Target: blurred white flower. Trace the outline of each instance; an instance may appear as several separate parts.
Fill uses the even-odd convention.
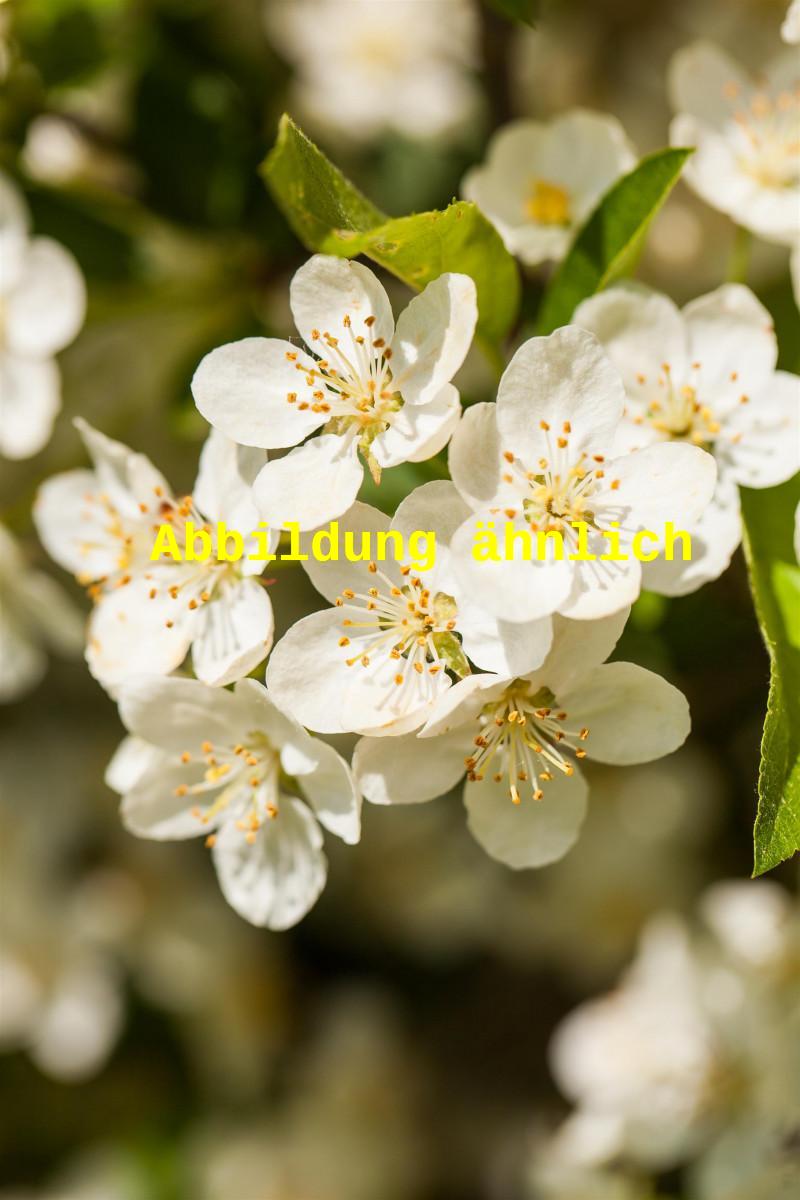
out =
[[[250,338],[215,349],[201,361],[191,386],[198,409],[212,425],[243,445],[276,448],[298,446],[290,454],[266,464],[254,482],[254,497],[262,517],[272,528],[296,521],[301,529],[311,529],[342,513],[353,504],[364,476],[359,451],[377,480],[382,468],[432,457],[447,443],[460,413],[459,396],[450,381],[468,353],[477,317],[476,290],[469,276],[444,274],[413,299],[395,325],[388,296],[373,272],[358,263],[316,254],[295,274],[291,287],[291,306],[297,328],[311,353],[279,339]],[[321,436],[303,440],[321,428]]]
[[[619,122],[611,116],[575,108],[545,124],[531,120],[519,120],[500,129],[490,142],[486,164],[470,169],[462,184],[463,197],[476,203],[496,226],[510,252],[529,265],[564,258],[574,235],[615,180],[635,166],[636,157]]]
[[[427,568],[389,558],[384,562],[317,561],[312,554],[304,565],[315,586],[335,607],[306,617],[294,624],[273,650],[266,683],[274,696],[305,725],[321,733],[351,732],[400,735],[422,725],[435,699],[450,687],[449,670],[460,676],[469,673],[468,657],[482,668],[509,674],[531,670],[542,662],[550,646],[552,631],[549,618],[509,626],[477,608],[457,585],[452,572],[447,542],[470,511],[451,482],[435,481],[418,488],[402,501],[393,519],[359,501],[339,521],[339,538],[352,531],[356,547],[365,531],[374,540],[379,531],[401,535],[406,552],[414,537],[435,535],[435,559]]]
[[[790,44],[796,44],[800,42],[800,0],[791,0],[786,13],[781,29],[781,35],[783,40]]]
[[[64,1082],[76,1083],[95,1075],[104,1065],[121,1031],[124,1013],[121,976],[102,936],[93,928],[81,903],[81,886],[60,877],[52,855],[40,846],[43,835],[39,811],[34,807],[23,813],[11,807],[13,777],[6,761],[0,821],[4,846],[3,921],[0,933],[0,976],[2,980],[2,1003],[0,1007],[0,1050],[24,1050],[41,1073]],[[20,786],[13,786],[14,802],[23,794]]]
[[[725,570],[741,539],[741,520],[737,485],[766,488],[787,480],[800,469],[800,378],[776,368],[778,345],[770,315],[747,288],[731,283],[691,302],[681,313],[668,297],[631,284],[616,286],[581,303],[573,316],[575,323],[594,333],[623,377],[627,404],[615,447],[619,451],[635,450],[664,441],[690,442],[714,455],[717,465],[717,490],[711,503],[692,528],[692,560],[667,562],[662,555],[642,567],[644,586],[671,596],[693,591]]]
[[[668,520],[678,529],[698,519],[713,495],[717,469],[712,457],[696,446],[665,441],[631,453],[614,449],[627,400],[621,375],[592,335],[572,325],[545,337],[532,338],[520,347],[501,378],[496,404],[474,404],[465,413],[451,440],[449,463],[452,480],[473,512],[451,538],[455,575],[474,602],[504,621],[523,622],[556,611],[574,619],[589,620],[615,613],[634,602],[642,585],[642,564],[630,547],[637,532],[648,528],[662,538]],[[525,540],[560,532],[565,552],[559,560],[548,537],[549,558],[526,557]],[[474,552],[497,523],[500,554],[484,560]],[[586,558],[572,559],[580,547],[575,522],[584,522]],[[619,555],[610,559],[607,534],[619,536]]]
[[[5,528],[0,524],[0,703],[15,700],[35,687],[46,672],[48,649],[64,655],[79,655],[84,639],[84,620],[82,615],[59,585],[47,575],[29,567],[19,546]]]
[[[646,926],[638,957],[615,992],[581,1006],[563,1021],[551,1045],[551,1062],[558,1084],[577,1106],[564,1131],[583,1130],[573,1141],[578,1159],[600,1163],[621,1162],[656,1170],[670,1169],[693,1157],[691,1194],[701,1200],[789,1194],[787,1169],[797,1183],[797,1165],[792,1170],[789,1144],[800,1107],[800,1073],[797,1069],[797,916],[786,893],[774,883],[737,881],[714,885],[700,903],[708,927],[693,934],[676,918],[662,915]],[[760,1190],[766,1174],[787,1188],[786,1192]],[[785,1163],[780,1165],[781,1143],[786,1144]]]
[[[193,1131],[185,1152],[192,1196],[202,1200],[256,1200],[377,1200],[411,1200],[424,1190],[425,1171],[413,1044],[405,1037],[393,1009],[379,992],[352,990],[323,994],[321,1011],[314,1013],[310,1035],[300,1055],[291,1063],[280,1107],[231,1122],[206,1122]]]
[[[359,799],[347,764],[330,746],[312,737],[273,703],[263,686],[252,680],[241,680],[233,692],[185,679],[142,678],[121,688],[120,716],[139,744],[123,743],[124,769],[115,762],[107,777],[112,786],[123,788],[122,816],[127,828],[138,835],[158,840],[181,839],[205,834],[213,856],[223,894],[234,909],[253,924],[282,930],[298,922],[314,904],[325,885],[326,865],[318,822],[350,844],[359,840]]]
[[[53,559],[87,585],[96,602],[89,625],[86,655],[91,673],[110,691],[132,675],[170,672],[179,666],[190,649],[197,677],[218,687],[245,675],[266,657],[272,642],[273,618],[270,600],[258,576],[266,563],[245,557],[231,562],[221,559],[213,522],[222,520],[245,537],[257,528],[258,516],[251,499],[251,482],[265,460],[264,453],[236,446],[215,430],[204,443],[194,495],[176,499],[163,477],[146,458],[80,422],[76,422],[93,462],[94,470],[76,470],[52,477],[40,488],[33,511],[40,537]],[[192,520],[196,530],[208,529],[212,549],[207,561],[150,560],[159,525],[170,524],[182,555],[186,547],[186,523]]]
[[[353,769],[364,797],[376,804],[417,803],[436,798],[455,787],[466,772],[464,799],[471,832],[491,856],[515,868],[541,866],[561,858],[575,842],[586,811],[587,786],[576,764],[587,755],[601,762],[628,764],[646,762],[672,752],[686,740],[691,723],[684,695],[660,677],[631,663],[605,663],[625,625],[627,610],[608,618],[584,624],[555,618],[553,646],[540,669],[512,678],[489,674],[469,675],[443,694],[418,737],[363,738],[354,750]]]
[[[670,127],[671,144],[697,147],[684,169],[685,179],[705,201],[766,240],[791,245],[797,240],[800,205],[800,64],[796,50],[785,51],[765,67],[763,80],[752,79],[720,49],[709,42],[697,42],[678,52],[671,62],[669,82],[673,106],[677,113]]]
[[[365,141],[391,130],[411,138],[439,138],[461,128],[477,106],[477,90],[470,71],[476,60],[477,25],[471,0],[346,0],[294,0],[290,3],[270,2],[265,7],[268,28],[276,45],[297,70],[294,86],[295,105],[313,124],[335,130],[350,139]]]
[[[61,402],[60,376],[54,356],[74,339],[84,321],[86,302],[84,278],[74,258],[63,246],[48,237],[29,237],[29,216],[22,194],[8,177],[0,172],[0,255],[3,267],[0,282],[0,455],[13,459],[23,459],[37,453],[49,439]]]

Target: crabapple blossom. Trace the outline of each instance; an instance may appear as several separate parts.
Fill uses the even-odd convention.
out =
[[[292,626],[273,650],[266,678],[272,695],[308,727],[324,734],[346,731],[400,735],[420,726],[432,704],[452,684],[448,673],[469,674],[468,658],[483,668],[508,674],[530,670],[543,661],[553,636],[549,617],[513,625],[497,620],[475,605],[455,581],[447,543],[470,511],[450,481],[434,481],[415,490],[400,505],[392,521],[376,509],[358,502],[339,520],[340,533],[353,532],[357,546],[364,534],[375,540],[379,532],[389,539],[402,536],[406,549],[418,531],[435,536],[435,557],[423,566],[389,557],[385,562],[318,561],[312,553],[304,566],[317,588],[335,607],[309,615]],[[303,544],[307,551],[313,535],[306,535]]]
[[[662,441],[635,452],[618,452],[615,447],[625,408],[625,392],[620,374],[591,333],[568,325],[549,336],[533,338],[521,345],[501,378],[496,404],[477,404],[467,410],[452,438],[449,459],[452,480],[473,512],[451,539],[456,579],[473,600],[504,621],[519,622],[554,612],[582,621],[602,617],[632,604],[640,592],[642,564],[631,548],[637,532],[647,528],[662,538],[668,521],[678,529],[698,519],[712,497],[716,475],[715,460],[696,445]],[[495,533],[503,551],[484,561],[474,555],[479,538],[499,525],[506,533]],[[536,541],[547,537],[547,556],[530,555],[524,540]],[[559,559],[549,538],[551,532],[562,536],[564,554]],[[576,523],[584,523],[585,542],[582,546]],[[619,538],[618,553],[608,557],[615,536]]]
[[[231,906],[252,924],[283,930],[299,921],[315,903],[324,886],[327,869],[319,824],[351,845],[360,837],[360,802],[348,765],[330,746],[312,737],[274,703],[264,686],[251,679],[240,680],[233,691],[208,686],[196,680],[142,676],[123,685],[119,698],[120,716],[135,740],[121,743],[122,760],[112,761],[107,780],[123,792],[121,813],[127,828],[140,836],[166,841],[204,835],[213,856],[222,891]]]
[[[350,0],[345,6],[338,0],[293,0],[292,4],[267,3],[264,14],[277,46],[295,66],[294,96],[297,108],[317,125],[333,129],[352,141],[368,141],[388,129],[411,138],[440,138],[459,128],[476,108],[476,93],[470,70],[475,64],[477,24],[470,0],[428,0],[422,5],[413,0]]]
[[[800,204],[800,65],[796,50],[785,50],[766,67],[762,79],[752,79],[720,49],[709,42],[697,42],[679,51],[671,61],[669,82],[673,106],[677,113],[670,127],[671,144],[697,147],[685,168],[684,177],[701,198],[746,228],[768,240],[791,246],[797,239]]]
[[[74,258],[63,246],[48,237],[29,237],[30,218],[22,195],[9,178],[0,173],[0,257],[3,267],[0,283],[0,455],[17,460],[35,455],[48,441],[61,404],[59,371],[54,356],[74,339],[84,321],[86,301],[84,279]]]
[[[61,587],[47,575],[28,566],[20,547],[6,528],[0,524],[0,703],[17,699],[35,687],[45,673],[47,666],[47,648],[66,655],[78,654],[83,644],[83,618]]]
[[[555,617],[552,648],[540,668],[520,676],[502,676],[492,673],[469,675],[441,695],[419,735],[394,738],[363,738],[356,747],[352,764],[363,797],[376,804],[415,803],[430,800],[454,788],[466,773],[464,798],[470,830],[491,856],[515,868],[542,866],[561,858],[574,843],[585,815],[588,789],[577,764],[586,756],[611,764],[643,763],[672,752],[685,741],[691,724],[684,695],[660,677],[631,663],[606,663],[628,616],[627,611],[586,624]]]
[[[468,352],[477,318],[475,285],[467,275],[443,274],[412,300],[395,325],[389,299],[375,275],[361,264],[317,254],[294,274],[289,298],[297,327],[310,352],[279,339],[251,338],[217,348],[202,360],[191,385],[198,409],[212,425],[243,445],[271,448],[297,447],[284,457],[268,462],[254,482],[254,497],[262,517],[273,528],[295,521],[301,529],[311,529],[344,512],[354,502],[364,475],[359,452],[378,481],[382,468],[428,459],[446,444],[459,417],[459,394],[450,382]],[[320,436],[303,440],[319,429]]]
[[[635,165],[635,154],[620,123],[612,116],[575,108],[546,124],[532,120],[519,120],[503,127],[491,139],[486,164],[470,169],[462,184],[462,195],[478,205],[498,229],[509,251],[529,265],[564,258],[574,235],[612,184]]]
[[[635,450],[667,441],[692,443],[713,455],[718,466],[717,488],[712,501],[692,530],[692,559],[667,562],[662,555],[643,566],[644,585],[665,594],[687,593],[723,573],[740,541],[742,532],[737,484],[767,488],[789,479],[800,467],[800,378],[776,368],[778,349],[771,317],[751,292],[741,285],[727,284],[691,302],[681,312],[668,297],[633,284],[624,284],[598,294],[580,304],[572,319],[595,335],[622,376],[626,391],[626,408],[616,444],[619,450]]]
[[[54,560],[88,586],[95,605],[89,623],[86,656],[92,674],[110,691],[131,676],[144,673],[167,674],[180,665],[190,649],[196,676],[210,685],[224,685],[245,675],[264,659],[271,646],[273,626],[272,606],[261,581],[255,577],[263,571],[264,560],[223,561],[211,522],[222,520],[245,536],[256,529],[258,516],[252,504],[250,484],[266,458],[261,452],[237,446],[214,430],[204,444],[194,495],[176,499],[165,479],[146,458],[79,421],[78,426],[93,463],[93,470],[75,470],[50,478],[40,489],[33,512],[41,539]],[[206,561],[188,561],[184,556],[187,522],[191,520],[197,529],[207,528],[212,552]],[[166,523],[172,528],[183,561],[167,558],[151,561],[157,530]]]
[[[734,1193],[718,1185],[754,1183],[783,1139],[790,1135],[798,1100],[798,1078],[793,1057],[786,1049],[795,1042],[797,988],[790,975],[796,952],[797,921],[786,893],[774,883],[733,881],[716,884],[701,897],[700,912],[704,925],[694,936],[683,922],[669,913],[654,917],[645,928],[636,959],[614,992],[580,1006],[561,1023],[551,1045],[551,1064],[557,1083],[577,1107],[563,1129],[582,1125],[584,1147],[594,1141],[594,1162],[626,1162],[658,1170],[673,1168],[690,1156],[699,1158],[691,1194],[705,1199]],[[743,1188],[741,1195],[778,1195],[780,1191]]]

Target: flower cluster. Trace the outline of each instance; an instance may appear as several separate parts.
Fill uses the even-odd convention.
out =
[[[671,753],[689,733],[688,704],[675,686],[635,664],[608,661],[643,582],[639,559],[574,561],[572,556],[477,562],[471,550],[476,528],[504,518],[516,531],[562,531],[571,549],[575,520],[588,524],[590,549],[612,530],[622,547],[646,527],[671,518],[699,531],[690,587],[716,574],[739,538],[738,522],[725,547],[701,532],[726,516],[734,483],[774,482],[793,470],[789,377],[774,374],[774,337],[764,312],[746,289],[724,289],[678,313],[665,298],[615,288],[581,307],[574,324],[521,344],[501,379],[496,402],[461,409],[453,378],[468,352],[477,314],[474,283],[464,275],[442,275],[413,300],[395,325],[388,296],[372,272],[357,263],[317,255],[298,271],[291,286],[292,311],[306,346],[256,337],[215,349],[199,365],[192,385],[198,409],[212,424],[193,494],[179,497],[148,459],[78,422],[93,468],[52,477],[41,488],[34,511],[40,536],[54,558],[86,585],[94,601],[85,651],[92,674],[116,697],[129,734],[108,771],[128,829],[158,839],[204,835],[229,902],[252,922],[282,929],[300,919],[320,894],[326,874],[320,826],[349,843],[358,840],[360,796],[378,805],[426,802],[463,784],[469,828],[491,856],[515,868],[539,866],[561,857],[576,840],[588,801],[582,760],[633,765]],[[312,583],[330,605],[293,623],[271,651],[274,620],[259,561],[227,561],[213,541],[214,520],[246,531],[265,521],[274,549],[283,525],[296,523],[304,543],[332,516],[351,534],[435,532],[438,554],[426,568],[403,561],[303,561]],[[448,442],[451,479],[421,484],[403,500],[392,519],[357,498],[366,464],[376,485],[384,468],[434,457]],[[182,545],[189,520],[212,537],[212,554],[203,562],[151,558],[155,531],[166,522]],[[319,735],[359,734],[351,768]],[[647,566],[649,586],[667,592],[688,586],[654,564]],[[265,685],[247,678],[268,657]]]
[[[462,786],[469,829],[492,857],[514,868],[540,866],[564,856],[578,836],[589,794],[582,761],[637,765],[671,754],[691,728],[687,701],[670,682],[634,663],[609,661],[643,587],[666,596],[687,593],[722,574],[742,537],[738,487],[771,487],[800,468],[800,413],[796,377],[777,369],[777,343],[770,316],[747,286],[729,283],[679,309],[668,297],[627,282],[593,294],[552,334],[521,339],[499,380],[495,401],[462,406],[455,380],[468,355],[478,322],[478,289],[470,275],[447,271],[428,283],[395,321],[391,300],[375,273],[359,262],[316,253],[293,275],[288,298],[299,338],[251,337],[215,348],[200,361],[191,383],[195,407],[210,427],[192,494],[178,494],[149,459],[77,420],[92,467],[53,476],[40,487],[33,514],[44,547],[88,589],[93,605],[85,642],[89,670],[117,701],[128,734],[107,774],[130,830],[157,840],[204,835],[229,902],[252,923],[285,929],[309,910],[326,882],[321,827],[350,844],[358,840],[361,798],[381,806],[429,801]],[[799,198],[796,67],[783,58],[755,85],[711,46],[683,50],[673,62],[674,143],[698,146],[686,177],[699,194],[766,238],[794,244]],[[602,195],[634,165],[634,152],[616,119],[575,109],[546,124],[525,121],[502,128],[461,189],[495,225],[508,249],[530,267],[562,259]],[[4,251],[12,266],[3,305],[3,372],[11,384],[0,415],[0,446],[19,456],[41,445],[56,405],[52,354],[74,334],[83,312],[81,279],[66,255],[46,239],[30,239],[17,192],[3,183],[0,198]],[[298,0],[283,27],[286,53],[316,72],[321,29],[334,47],[335,73],[352,68],[357,109],[349,133],[428,113],[427,101],[401,103],[373,66],[381,53],[413,92],[402,31],[409,5],[361,0],[351,6],[357,38],[326,0]],[[299,559],[325,605],[293,622],[277,641],[265,562],[289,529],[306,549],[333,518],[354,541],[378,534],[404,542],[418,529],[436,537],[436,561]],[[40,628],[45,639],[64,633],[37,577],[22,577],[12,547],[0,574],[4,642],[14,630]],[[440,65],[466,62],[466,9],[452,1],[444,40],[431,5],[415,5],[415,53],[423,36]],[[433,479],[408,488],[392,517],[358,497],[381,488],[383,471],[432,460]],[[634,553],[641,535],[673,522],[692,543],[689,559]],[[267,526],[266,552],[230,559],[216,523],[243,532]],[[210,554],[154,557],[154,536],[165,524],[179,549],[201,529]],[[21,638],[11,676],[34,676],[40,668],[36,638]],[[510,554],[474,553],[502,522]],[[356,734],[351,766],[323,739]],[[325,71],[308,93],[319,114],[327,110]],[[390,111],[365,101],[377,79]],[[44,297],[50,319],[32,322]],[[24,385],[29,411],[23,421],[18,397]],[[525,553],[533,536],[546,553]]]

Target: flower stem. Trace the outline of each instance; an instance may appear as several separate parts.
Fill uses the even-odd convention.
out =
[[[727,278],[728,282],[741,283],[746,283],[748,273],[752,243],[752,236],[748,230],[738,224],[735,228],[734,239],[728,265]]]

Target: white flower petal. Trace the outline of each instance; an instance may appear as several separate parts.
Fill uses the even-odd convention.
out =
[[[469,517],[456,532],[451,545],[453,570],[463,592],[473,602],[500,620],[521,623],[540,619],[559,609],[569,596],[573,587],[574,565],[566,555],[560,562],[551,557],[541,560],[536,558],[536,538],[532,540],[533,559],[522,558],[524,547],[519,539],[513,543],[514,558],[504,558],[505,525],[530,533],[528,525],[520,520],[510,520],[503,514],[485,510]],[[473,550],[484,531],[492,525],[499,544],[500,561],[478,561],[473,555]],[[548,543],[548,554],[553,548]]]
[[[311,257],[294,275],[290,289],[290,305],[298,332],[309,347],[327,359],[326,347],[318,335],[327,333],[341,341],[342,348],[349,357],[353,349],[352,339],[359,335],[369,341],[384,339],[387,345],[391,343],[394,332],[394,321],[390,303],[383,286],[370,269],[355,261],[318,254]],[[371,316],[375,320],[371,327],[365,323]]]
[[[363,478],[363,469],[358,459],[357,445],[354,440],[327,433],[312,439],[283,457],[267,464],[261,471],[254,483],[254,498],[262,519],[273,529],[295,522],[301,530],[311,530],[345,512],[354,502]]]
[[[191,643],[197,614],[185,609],[162,592],[154,599],[150,599],[151,582],[141,577],[101,597],[90,616],[87,639],[86,658],[91,674],[111,693],[128,680],[139,675],[168,674],[182,664]]]
[[[170,498],[171,490],[165,479],[145,455],[133,451],[124,444],[107,437],[81,418],[75,418],[74,423],[94,464],[97,477],[95,491],[105,494],[120,514],[141,520],[143,513],[141,506],[145,505],[152,512],[157,508],[162,497]]]
[[[49,440],[55,418],[61,406],[61,386],[58,368],[53,360],[27,358],[0,349],[0,454],[10,459],[23,459],[38,453]]]
[[[301,552],[308,554],[308,561],[302,564],[316,590],[331,603],[335,603],[345,589],[363,593],[376,582],[369,570],[369,560],[354,562],[349,561],[346,555],[346,534],[351,533],[355,553],[361,552],[362,536],[370,538],[370,553],[374,555],[376,550],[375,533],[388,531],[391,526],[391,519],[378,509],[362,502],[357,501],[338,518],[338,553],[328,561],[322,561],[312,553],[314,533],[309,531],[301,539]],[[380,570],[396,583],[401,583],[400,570],[392,558],[380,564]],[[387,546],[387,554],[391,553],[393,543],[389,542]],[[329,546],[326,539],[324,546]]]
[[[460,402],[458,393],[454,386],[447,384],[429,402],[412,406],[406,405],[395,414],[391,423],[385,431],[377,435],[371,446],[372,455],[381,467],[388,468],[407,461],[414,462],[424,461],[436,454],[446,445],[458,423],[460,412]]]
[[[108,512],[98,500],[98,482],[94,473],[87,470],[75,470],[52,476],[43,483],[36,496],[33,513],[38,535],[51,558],[65,569],[82,578],[92,580],[113,574],[119,567],[120,541],[108,532]]]
[[[195,680],[176,678],[140,677],[125,684],[120,690],[118,700],[121,719],[130,733],[153,745],[178,755],[186,751],[195,753],[204,741],[227,746],[238,741],[237,720],[238,709],[233,694],[222,689],[213,689]]]
[[[537,175],[566,189],[570,202],[572,224],[581,224],[593,209],[600,198],[617,179],[635,165],[636,156],[620,122],[609,114],[577,108],[557,116],[549,125],[541,146],[537,164]]]
[[[732,111],[729,95],[734,88],[738,94],[749,93],[751,85],[749,77],[725,52],[710,42],[698,41],[678,51],[670,62],[668,84],[673,108],[680,113],[687,113],[718,130],[725,130],[731,121]]]
[[[684,563],[679,543],[672,561],[667,561],[661,554],[651,562],[642,563],[642,582],[644,588],[668,596],[684,595],[695,591],[703,584],[719,577],[729,565],[731,558],[741,541],[742,527],[738,490],[734,484],[720,480],[711,502],[698,520],[688,530],[691,540],[691,558]]]
[[[470,831],[491,857],[515,869],[545,866],[563,857],[575,842],[586,813],[588,787],[578,771],[568,778],[559,774],[545,786],[544,799],[537,801],[526,795],[518,806],[511,801],[506,781],[497,782],[489,775],[479,782],[466,782],[464,793]]]
[[[624,765],[647,762],[673,752],[687,739],[691,725],[688,703],[680,691],[661,677],[635,664],[616,662],[599,666],[583,677],[572,692],[567,691],[557,698],[573,720],[590,730],[584,746],[589,757],[598,761]]]
[[[217,429],[212,429],[202,448],[197,479],[193,491],[193,499],[200,512],[212,521],[222,520],[246,537],[258,526],[259,517],[252,495],[252,487],[255,479],[267,460],[263,450],[239,445]],[[271,540],[277,544],[277,537]]]
[[[464,500],[475,510],[492,504],[513,503],[516,493],[502,481],[504,463],[502,457],[503,446],[497,426],[496,404],[478,403],[466,409],[451,438],[448,461],[452,480]]]
[[[114,753],[106,768],[104,779],[106,786],[121,795],[129,791],[158,763],[166,764],[170,761],[159,748],[153,746],[137,737],[129,735],[123,738]]]
[[[604,521],[617,520],[624,531],[650,529],[663,539],[665,522],[671,521],[677,529],[698,519],[710,501],[716,487],[717,469],[714,457],[698,447],[680,442],[663,442],[615,459],[607,465],[605,473],[610,485],[617,482],[597,499],[597,510],[602,506]]]
[[[217,820],[202,821],[202,813],[216,800],[217,792],[206,792],[201,798],[184,793],[184,788],[201,782],[203,772],[202,763],[188,766],[175,762],[169,763],[162,758],[155,758],[150,768],[140,775],[124,793],[120,809],[120,816],[126,829],[137,836],[153,840],[181,840],[209,834],[216,828]],[[169,720],[169,714],[164,714],[164,719]]]
[[[248,843],[243,833],[230,823],[220,830],[212,853],[222,892],[229,904],[243,917],[254,925],[280,930],[293,926],[311,909],[324,888],[328,866],[322,850],[322,836],[316,820],[305,804],[291,797],[281,796],[278,816],[261,824],[252,845]]]
[[[605,662],[611,654],[623,632],[630,610],[625,608],[611,615],[590,622],[574,621],[558,615],[553,618],[553,641],[551,650],[541,668],[531,672],[531,678],[552,690],[558,697],[577,686],[585,675]]]
[[[5,341],[13,352],[22,356],[48,357],[62,349],[73,340],[84,321],[86,304],[85,282],[76,260],[63,246],[48,238],[35,238],[28,246],[15,285],[5,298]]]
[[[406,404],[415,405],[425,404],[437,397],[463,363],[471,343],[477,319],[477,295],[474,281],[466,274],[444,274],[428,284],[422,293],[411,301],[400,317],[392,344],[393,355],[392,362],[393,384],[401,393]]]
[[[317,759],[316,768],[300,777],[299,786],[321,824],[330,832],[339,837],[348,844],[358,843],[360,836],[360,816],[361,800],[349,766],[333,748],[318,739],[313,739],[314,752]]]
[[[326,420],[325,414],[314,411],[314,383],[307,374],[315,369],[315,361],[302,350],[282,340],[253,337],[218,347],[205,356],[196,370],[192,383],[192,391],[197,408],[209,423],[237,442],[250,446],[266,448],[284,448],[297,444]]]
[[[573,317],[574,323],[594,334],[623,378],[627,393],[631,399],[645,401],[652,393],[654,375],[667,361],[675,378],[681,378],[689,361],[686,335],[679,310],[669,298],[637,284],[629,283],[615,286],[587,299],[578,306]]]
[[[461,635],[463,648],[469,659],[483,670],[509,676],[526,674],[544,662],[552,641],[552,622],[549,617],[522,623],[505,622],[493,617],[473,603],[460,599],[458,605],[457,632]]]
[[[377,805],[414,804],[429,801],[445,794],[458,784],[465,772],[465,760],[471,749],[470,731],[461,730],[431,739],[420,739],[413,735],[396,738],[363,738],[357,743],[353,757],[353,769],[359,787],[368,801]]]
[[[581,452],[598,453],[609,448],[625,405],[625,393],[621,377],[593,335],[577,326],[565,326],[547,337],[532,337],[518,349],[501,378],[497,400],[497,420],[502,450],[512,452],[531,466],[541,457],[550,458],[552,451],[552,439],[559,435],[566,421],[571,428],[569,440],[573,458]],[[539,425],[545,421],[552,429],[552,438]]]
[[[198,607],[196,624],[193,630],[192,661],[196,677],[206,684],[222,687],[248,674],[267,656],[272,645],[274,626],[272,606],[268,594],[256,579],[244,578],[219,585],[210,601]]]
[[[477,719],[485,705],[502,694],[509,681],[507,677],[501,677],[491,674],[474,674],[461,679],[439,698],[433,708],[425,725],[419,734],[420,739],[435,738],[470,725]],[[470,739],[475,730],[469,730],[468,735]]]
[[[628,550],[622,550],[630,556],[625,560],[603,560],[602,555],[608,552],[608,542],[598,533],[590,531],[586,539],[588,552],[596,556],[596,561],[583,561],[575,563],[573,587],[569,597],[559,605],[558,611],[565,616],[579,622],[594,621],[625,611],[637,598],[641,589],[641,562]]]
[[[417,727],[424,721],[431,703],[450,683],[444,671],[434,675],[404,669],[404,683],[398,687],[393,680],[405,664],[390,659],[388,644],[381,654],[371,652],[368,667],[357,660],[348,666],[347,659],[358,655],[358,630],[343,626],[343,620],[361,621],[364,609],[341,607],[312,614],[295,623],[273,648],[266,672],[267,687],[279,704],[293,714],[303,725],[320,733],[360,732],[399,735]],[[341,647],[340,638],[350,635],[351,643]]]
[[[730,478],[743,485],[756,488],[770,487],[789,479],[800,469],[800,378],[787,372],[776,371],[763,392],[735,411],[725,430],[733,437],[741,435],[740,440],[720,452],[721,469]]]
[[[719,392],[737,402],[740,394],[756,395],[768,384],[776,365],[778,348],[772,320],[768,312],[748,288],[737,284],[725,284],[714,291],[691,302],[683,311],[689,342],[689,361],[699,363],[698,386],[704,399],[714,407],[713,401],[706,398]],[[731,378],[734,371],[736,376],[734,389]]]

